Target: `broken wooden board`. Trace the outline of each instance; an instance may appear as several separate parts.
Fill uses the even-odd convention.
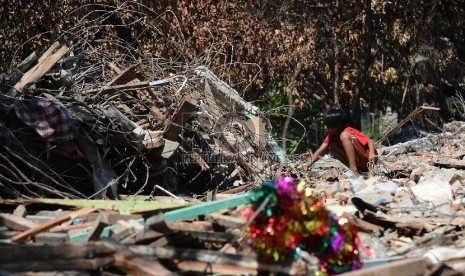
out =
[[[142,255],[149,256],[153,256],[159,259],[175,260],[177,259],[187,261],[198,261],[210,264],[218,264],[235,266],[240,272],[240,268],[247,268],[256,270],[258,269],[271,272],[284,273],[284,275],[296,275],[296,266],[293,264],[279,263],[281,264],[268,264],[257,261],[257,257],[253,254],[247,255],[242,255],[232,254],[203,250],[199,250],[184,248],[156,247],[140,246],[130,246],[130,249]]]
[[[463,160],[437,160],[433,165],[440,168],[445,168],[452,169],[450,168],[464,170],[465,168],[465,161]]]
[[[426,261],[422,258],[411,258],[413,259],[408,259],[396,261],[388,263],[365,269],[362,269],[351,272],[346,273],[343,275],[350,276],[376,276],[395,275],[410,276],[425,275],[426,269]]]
[[[419,106],[400,122],[387,133],[382,137],[376,141],[376,145],[380,145],[381,143],[387,139],[405,124],[424,110],[434,110],[436,111],[441,109],[439,108],[427,106]]]
[[[22,217],[8,214],[0,214],[0,225],[6,226],[8,229],[18,231],[23,231],[27,230],[31,228],[37,227],[37,224],[29,220]]]
[[[182,208],[164,213],[164,221],[168,222],[191,218],[231,208],[238,207],[238,206],[248,204],[260,198],[264,198],[264,192],[259,190],[257,191],[253,191],[232,197],[220,200],[203,203],[188,207]],[[148,226],[153,222],[160,220],[158,216],[151,217],[153,218],[148,218],[146,222],[146,226]]]
[[[56,41],[38,60],[38,64],[25,73],[21,79],[14,85],[14,89],[21,92],[26,85],[30,83],[35,82],[41,78],[45,74],[70,50],[65,45],[60,48],[60,44]]]
[[[234,217],[232,216],[228,216],[214,213],[212,214],[207,214],[206,217],[207,220],[215,223],[227,228],[232,229],[241,229],[245,226],[246,222],[243,218]]]
[[[265,123],[262,117],[253,117],[245,122],[245,124],[252,135],[254,136],[253,141],[254,143],[259,149],[264,150],[267,142],[267,139],[265,131]]]
[[[132,65],[125,70],[118,73],[118,75],[102,87],[108,87],[127,83],[135,78],[136,72],[136,70],[141,63],[140,62],[133,65]],[[112,64],[109,67],[116,68],[116,65]]]
[[[2,271],[14,272],[33,271],[49,271],[72,270],[93,270],[113,262],[114,260],[113,256],[115,250],[100,242],[96,243],[90,243],[82,245],[70,244],[29,246],[19,245],[0,245],[0,252],[8,252],[8,254],[0,254],[0,266]]]
[[[114,266],[115,266],[123,271],[128,275],[152,275],[154,276],[169,275],[173,274],[158,262],[155,258],[138,254],[132,250],[127,246],[114,241],[110,239],[105,239],[104,241],[106,246],[115,250],[115,259]]]
[[[172,222],[184,219],[194,218],[198,216],[213,213],[218,211],[236,207],[250,203],[261,198],[263,199],[265,196],[263,191],[252,191],[250,192],[220,200],[203,203],[170,211],[149,217],[144,222],[144,219],[137,219],[136,222],[142,225],[147,229],[162,222]],[[89,230],[85,229],[80,233],[71,236],[70,241],[74,243],[81,243],[86,242],[89,238]],[[109,237],[115,229],[115,225],[110,225],[101,230],[100,238]]]
[[[180,104],[178,109],[176,111],[164,132],[163,137],[168,140],[177,141],[178,139],[178,135],[182,133],[182,127],[186,124],[193,114],[192,113],[196,107],[197,101],[189,97],[185,97]]]
[[[22,242],[35,235],[42,232],[47,230],[64,222],[75,218],[80,216],[84,216],[93,212],[97,209],[93,207],[85,207],[78,210],[61,216],[51,220],[38,225],[36,227],[30,228],[14,236],[10,240],[13,242]]]
[[[181,200],[165,202],[161,201],[151,201],[139,200],[131,198],[124,200],[97,200],[75,199],[54,199],[41,198],[30,201],[32,203],[41,203],[58,205],[79,207],[92,206],[98,209],[103,210],[112,210],[117,211],[121,214],[127,214],[139,212],[170,209],[183,207],[190,205],[186,202],[180,201]]]

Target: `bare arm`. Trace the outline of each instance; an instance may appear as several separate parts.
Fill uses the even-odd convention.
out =
[[[307,169],[311,168],[311,167],[319,158],[324,152],[328,149],[329,145],[325,143],[322,143],[318,149],[312,154],[311,159],[311,160],[304,165],[304,168]]]

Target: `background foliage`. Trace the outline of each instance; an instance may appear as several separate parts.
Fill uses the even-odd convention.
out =
[[[77,45],[98,40],[108,40],[108,49],[136,57],[138,51],[149,51],[168,60],[207,65],[248,99],[268,112],[278,134],[288,111],[281,107],[289,105],[288,94],[292,95],[292,105],[296,107],[289,134],[295,150],[300,151],[316,146],[321,138],[321,115],[329,105],[338,104],[350,110],[355,126],[360,128],[363,116],[370,112],[379,115],[389,106],[403,118],[419,105],[426,104],[442,107],[439,116],[425,121],[437,125],[452,119],[464,119],[463,108],[458,108],[456,103],[463,103],[463,86],[465,82],[465,14],[463,1],[417,0],[408,1],[398,0],[329,1],[315,0],[274,1],[252,0],[225,1],[221,0],[99,1],[59,0],[55,1],[32,1],[21,0],[0,2],[0,57],[0,75],[10,74],[19,62],[35,50],[43,50],[57,39],[67,45]],[[99,27],[85,35],[89,41],[74,41],[88,23],[99,21]]]

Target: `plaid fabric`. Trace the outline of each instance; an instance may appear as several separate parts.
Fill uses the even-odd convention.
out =
[[[42,100],[23,100],[17,102],[13,107],[18,118],[28,126],[34,129],[38,134],[49,142],[58,141],[70,140],[74,138],[72,127],[74,123],[74,120],[65,107],[54,102]]]

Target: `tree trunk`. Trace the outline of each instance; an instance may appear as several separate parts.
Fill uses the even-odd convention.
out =
[[[353,127],[360,129],[361,127],[361,112],[360,103],[361,91],[365,83],[369,66],[373,63],[373,56],[371,52],[372,47],[374,38],[373,35],[373,16],[371,6],[371,0],[365,0],[365,12],[366,16],[365,21],[365,30],[364,41],[363,60],[358,73],[357,78],[354,89],[352,106],[353,120]]]
[[[340,83],[340,65],[339,52],[339,48],[336,37],[336,30],[333,29],[333,33],[332,44],[334,57],[334,76],[333,89],[334,105],[339,107],[340,103],[339,99]]]

